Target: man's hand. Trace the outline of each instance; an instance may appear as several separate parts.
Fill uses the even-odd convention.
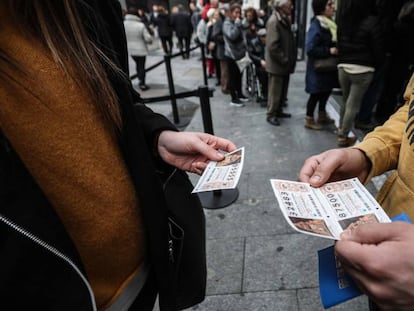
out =
[[[337,181],[354,177],[358,177],[362,183],[364,182],[371,168],[371,164],[369,160],[362,151],[352,148],[348,148],[344,149],[333,149],[311,157],[306,160],[299,174],[299,181],[310,183],[313,187],[319,187],[327,182]]]
[[[346,270],[361,289],[367,295],[379,306],[381,310],[404,311],[413,310],[414,304],[414,225],[402,222],[394,222],[396,223],[378,224],[369,224],[361,225],[352,230],[346,230],[342,233],[340,241],[337,241],[335,248],[337,256]]]

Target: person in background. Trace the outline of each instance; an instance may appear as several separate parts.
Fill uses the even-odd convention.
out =
[[[215,10],[211,8],[209,11],[211,13],[207,14],[207,15],[206,19],[201,19],[197,26],[197,34],[198,42],[202,44],[203,44],[204,48],[206,65],[206,70],[207,76],[208,78],[212,78],[215,72],[215,69],[211,54],[209,50],[208,51],[209,35],[209,28],[211,25],[211,21],[209,24],[209,18],[208,16],[212,17],[214,11]]]
[[[207,56],[210,56],[211,58],[212,65],[214,66],[214,72],[217,80],[215,85],[217,86],[221,85],[221,72],[220,61],[217,56],[217,52],[218,48],[215,40],[213,37],[213,33],[214,25],[216,22],[220,20],[220,13],[219,9],[215,9],[211,8],[208,13],[209,20],[207,24],[208,29],[207,40]]]
[[[169,14],[167,10],[162,6],[158,6],[158,13],[156,17],[154,17],[153,21],[158,30],[158,35],[160,39],[163,50],[165,54],[171,54],[173,49],[173,43],[172,39],[173,33],[171,23],[171,19]]]
[[[204,0],[203,2],[204,4],[201,13],[201,18],[203,19],[207,19],[207,13],[211,8],[216,9],[219,7],[219,1],[217,0]]]
[[[146,73],[145,70],[146,57],[148,53],[148,49],[147,44],[152,43],[152,36],[138,15],[138,10],[134,7],[128,7],[127,12],[124,19],[124,24],[127,42],[128,53],[132,58],[136,64],[136,71],[139,81],[138,85],[141,90],[145,91],[149,89],[145,82]]]
[[[264,26],[266,26],[269,16],[270,18],[271,13],[268,8],[264,9],[259,9],[257,12],[258,17],[263,21]]]
[[[242,21],[242,27],[245,33],[246,42],[252,38],[257,36],[257,31],[262,28],[266,26],[265,25],[262,19],[258,17],[257,11],[252,7],[249,7],[245,9],[244,14],[245,16]]]
[[[229,73],[229,89],[231,97],[230,105],[237,107],[244,107],[244,102],[248,101],[248,98],[243,95],[242,90],[242,76],[237,61],[243,58],[246,54],[246,47],[241,26],[241,7],[238,3],[231,5],[229,12],[229,16],[227,16],[223,24],[223,34],[225,45],[225,55]]]
[[[322,124],[333,124],[334,120],[330,118],[326,111],[326,107],[327,101],[332,91],[333,87],[337,86],[337,70],[329,72],[316,72],[314,66],[315,59],[325,58],[337,55],[338,51],[336,47],[336,34],[337,28],[335,23],[332,19],[335,12],[334,4],[332,0],[312,0],[312,6],[314,14],[306,38],[306,52],[308,57],[307,62],[306,75],[305,79],[306,83],[305,91],[310,94],[307,103],[305,121],[305,128],[316,130],[322,129]],[[316,121],[314,117],[315,109],[319,102],[318,113],[318,117]]]
[[[195,33],[199,22],[201,19],[201,14],[199,8],[196,6],[194,2],[190,2],[189,5],[190,10],[191,20],[193,31]]]
[[[169,255],[168,212],[161,181],[157,172],[172,172],[177,168],[201,174],[209,160],[219,161],[225,158],[217,149],[233,152],[237,147],[228,140],[202,133],[180,132],[164,117],[138,102],[141,96],[133,90],[128,73],[128,57],[120,3],[115,0],[55,0],[51,1],[3,0],[0,5],[0,246],[1,274],[0,279],[0,310],[49,310],[70,311],[109,310],[152,311],[157,295],[161,310],[176,310],[176,288]]]
[[[377,0],[377,7],[379,11],[379,17],[385,31],[385,44],[387,56],[386,67],[382,90],[378,95],[375,108],[374,120],[379,124],[383,124],[403,103],[402,95],[412,73],[414,63],[411,56],[412,46],[406,47],[412,41],[406,39],[410,37],[414,24],[414,2],[405,0],[396,0],[392,1],[382,0]],[[363,122],[369,120],[359,120]]]
[[[291,22],[291,14],[293,7],[291,0],[274,0],[274,10],[266,25],[266,50],[265,54],[266,60],[266,70],[269,74],[268,93],[268,101],[266,121],[270,124],[276,126],[280,125],[278,118],[289,118],[291,115],[282,111],[282,103],[286,97],[288,88],[290,74],[294,72],[296,62],[297,54]]]
[[[191,20],[191,17],[189,13],[185,11],[182,5],[177,6],[178,11],[172,14],[171,19],[171,25],[173,29],[178,40],[178,45],[179,49],[182,54],[183,59],[189,59],[190,55],[190,48],[191,38],[193,31]]]
[[[414,222],[414,173],[412,166],[414,159],[414,150],[413,146],[414,136],[414,76],[413,74],[404,94],[405,103],[389,120],[365,136],[364,140],[359,144],[353,147],[341,149],[332,149],[311,157],[306,160],[299,174],[299,181],[310,183],[314,187],[319,187],[327,182],[335,181],[356,177],[366,185],[372,177],[380,175],[388,171],[392,171],[377,196],[378,202],[391,218],[404,212]],[[414,265],[412,259],[414,255],[414,225],[400,222],[362,225],[351,231],[346,230],[342,233],[341,238],[335,245],[335,252],[343,266],[360,288],[379,308],[374,307],[370,310],[412,310],[414,303]]]
[[[267,103],[268,83],[268,76],[266,70],[265,52],[266,34],[266,29],[262,28],[257,31],[257,35],[247,40],[247,47],[250,58],[254,64],[255,68],[256,75],[260,85],[262,97],[257,97],[257,102],[259,102],[262,107],[266,107]]]
[[[338,75],[339,81],[343,95],[343,103],[340,109],[340,117],[337,144],[340,147],[352,146],[356,142],[356,137],[347,137],[353,127],[356,116],[359,111],[362,100],[373,78],[376,67],[384,62],[385,58],[385,52],[381,25],[378,22],[377,16],[373,15],[374,3],[375,0],[368,0],[362,1],[356,0],[340,1],[340,14],[337,19],[338,27],[338,54],[339,58],[338,71]]]
[[[218,9],[213,16],[214,20],[211,35],[211,39],[215,44],[216,59],[219,61],[220,67],[220,74],[221,90],[223,94],[229,94],[228,85],[228,68],[225,56],[225,46],[223,34],[223,24],[225,19],[224,15],[220,9]]]
[[[147,15],[143,8],[138,8],[138,16],[145,26],[150,34],[152,35],[150,36],[154,36],[154,30],[152,29],[150,24],[151,24],[150,20]]]

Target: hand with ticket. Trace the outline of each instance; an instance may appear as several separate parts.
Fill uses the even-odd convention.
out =
[[[368,224],[359,226],[351,231],[346,229],[342,234],[340,241],[337,241],[335,248],[336,254],[346,270],[364,293],[365,293],[383,310],[403,311],[408,310],[413,310],[414,300],[414,225],[402,222],[393,222],[395,223]]]
[[[160,133],[157,146],[160,157],[167,163],[183,170],[199,174],[203,172],[209,161],[220,161],[224,159],[224,155],[217,150],[221,150],[229,153],[237,148],[234,143],[226,139],[204,133],[196,132],[178,132],[166,130]]]
[[[371,168],[371,163],[370,161],[361,150],[353,148],[348,148],[344,149],[332,149],[311,157],[306,160],[299,174],[299,181],[308,183],[314,187],[319,187],[328,182],[332,182],[355,177],[358,177],[361,182],[364,182]]]

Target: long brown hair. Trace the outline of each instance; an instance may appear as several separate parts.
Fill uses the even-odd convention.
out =
[[[81,21],[77,5],[83,1],[65,0],[2,0],[10,14],[15,20],[22,33],[35,40],[40,40],[51,53],[56,62],[68,76],[73,78],[80,85],[86,88],[94,100],[95,105],[107,123],[114,128],[121,129],[121,119],[117,96],[106,75],[104,66],[120,75],[124,73],[89,39],[85,28]],[[0,64],[18,67],[18,61],[13,59],[13,55],[8,55],[0,49]]]

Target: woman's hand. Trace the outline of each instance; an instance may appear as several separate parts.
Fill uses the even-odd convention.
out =
[[[178,168],[187,171],[199,174],[202,174],[209,161],[219,161],[224,159],[224,155],[217,150],[222,150],[226,152],[230,152],[236,149],[235,144],[226,139],[204,133],[196,132],[184,132],[164,131],[159,135],[158,142],[158,153],[165,162]]]

